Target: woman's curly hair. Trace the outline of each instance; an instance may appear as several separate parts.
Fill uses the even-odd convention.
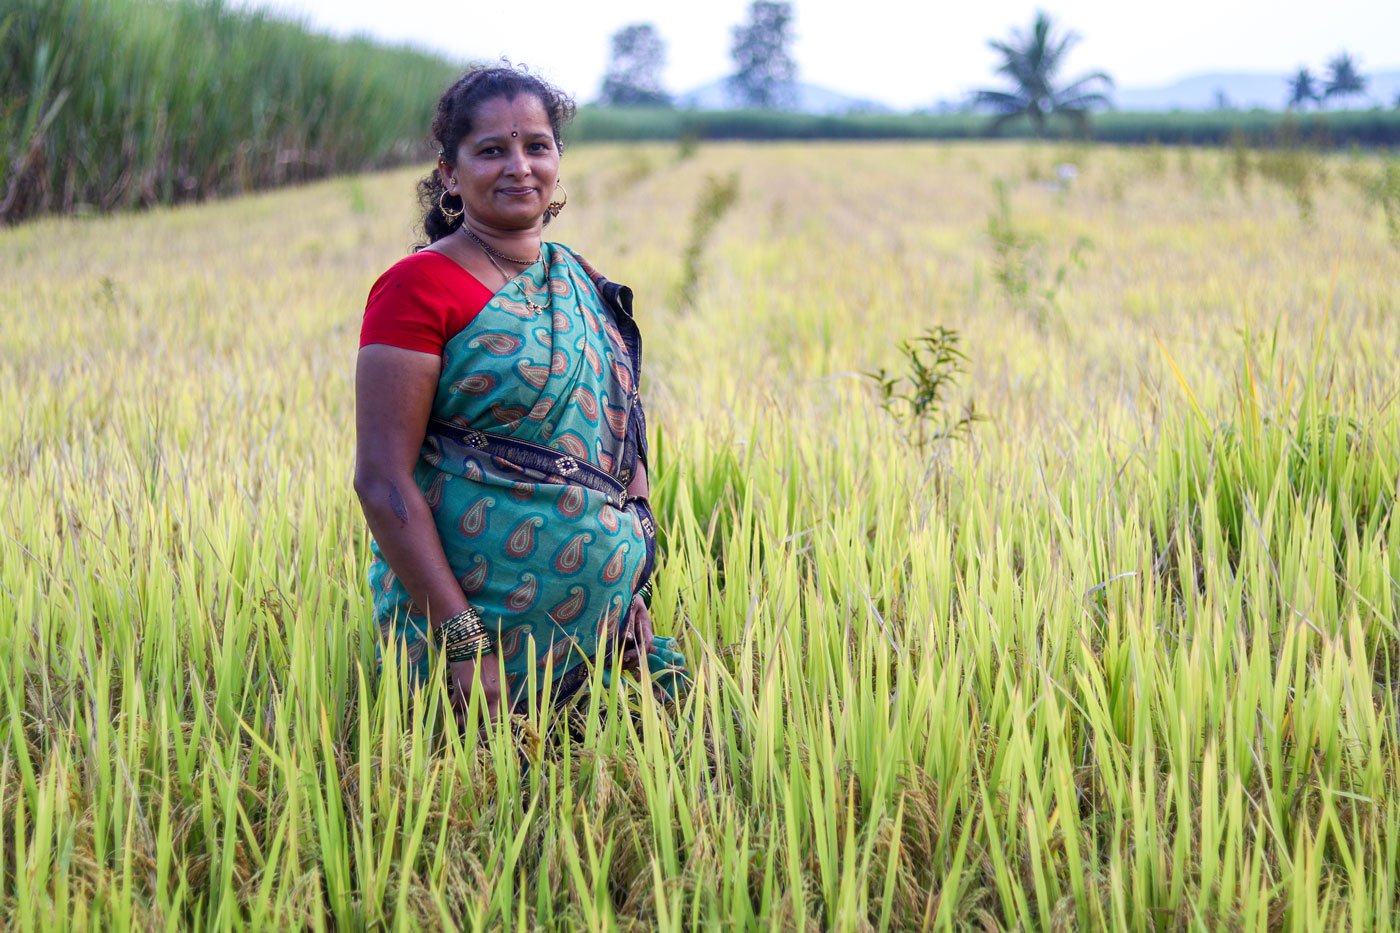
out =
[[[541,103],[549,118],[557,151],[563,152],[562,128],[575,117],[575,102],[560,90],[527,70],[506,64],[502,66],[482,67],[468,72],[450,86],[439,99],[431,130],[443,161],[453,164],[461,139],[471,132],[472,122],[482,103],[499,98],[510,100],[524,94],[533,96]],[[436,242],[456,230],[462,224],[462,217],[449,221],[440,208],[446,189],[437,167],[418,183],[418,195],[423,214],[422,226],[428,243]],[[457,196],[448,194],[445,199],[450,204]],[[550,215],[546,212],[544,222],[549,223]]]

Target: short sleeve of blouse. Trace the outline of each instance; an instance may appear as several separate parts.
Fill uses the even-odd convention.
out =
[[[448,341],[467,325],[492,296],[483,285],[453,261],[436,253],[421,251],[401,260],[380,276],[369,292],[361,330],[360,346],[382,344],[415,351],[440,354]]]

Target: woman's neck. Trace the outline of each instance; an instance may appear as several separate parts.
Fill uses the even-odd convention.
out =
[[[463,227],[501,252],[514,256],[535,256],[540,252],[542,240],[542,225],[524,229],[501,229],[467,219],[463,223]]]

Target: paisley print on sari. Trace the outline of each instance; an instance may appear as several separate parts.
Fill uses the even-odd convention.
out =
[[[474,395],[487,395],[493,392],[499,380],[492,373],[472,373],[453,383],[452,390]]]
[[[473,559],[473,567],[466,574],[459,578],[459,582],[465,594],[470,596],[481,592],[485,586],[490,569],[490,563],[482,555],[476,555]]]
[[[550,617],[558,624],[565,625],[577,619],[583,613],[588,601],[588,590],[580,585],[569,588],[570,595],[550,610]]]
[[[527,559],[534,554],[536,547],[536,530],[544,524],[544,519],[537,515],[530,515],[520,522],[507,538],[505,544],[506,553],[517,559]]]
[[[586,531],[580,531],[571,537],[555,556],[553,563],[553,568],[556,573],[562,576],[571,576],[578,573],[583,567],[586,555],[585,550],[587,546],[593,539],[593,533]]]

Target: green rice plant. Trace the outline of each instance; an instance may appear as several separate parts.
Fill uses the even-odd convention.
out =
[[[1016,230],[1081,229],[1113,249],[1074,282],[1075,320],[1042,334],[1021,315],[969,301],[970,274],[986,251],[984,178],[1016,174],[1026,157],[1015,145],[897,145],[705,146],[673,174],[679,191],[743,168],[743,193],[708,235],[704,300],[683,312],[664,303],[691,232],[693,198],[660,200],[647,184],[581,204],[560,235],[639,295],[656,511],[665,541],[652,606],[659,632],[681,637],[696,683],[679,708],[659,708],[645,684],[590,673],[589,689],[565,710],[534,709],[482,732],[481,696],[457,730],[436,681],[409,695],[393,651],[378,671],[364,573],[370,544],[349,477],[358,310],[377,272],[402,255],[417,169],[360,177],[364,215],[344,180],[148,214],[36,221],[0,233],[0,613],[0,907],[5,928],[782,929],[1389,929],[1400,925],[1400,520],[1400,429],[1390,348],[1400,339],[1393,247],[1356,218],[1352,193],[1318,186],[1309,238],[1278,227],[1292,195],[1266,184],[1222,214],[1195,187],[1136,178],[1130,212],[1090,185],[1062,201],[1033,190],[1016,200]],[[862,367],[900,365],[892,335],[925,333],[936,318],[972,349],[958,374],[989,423],[940,449],[936,473],[897,420],[875,414]],[[625,147],[573,146],[569,177],[609,178]],[[1098,146],[1091,158],[1104,177],[1137,171],[1138,154]],[[777,197],[788,205],[781,230],[767,224]]]

